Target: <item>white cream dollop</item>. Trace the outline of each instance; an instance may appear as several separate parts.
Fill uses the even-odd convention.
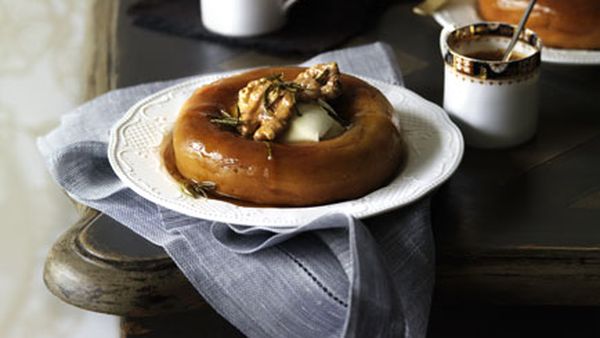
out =
[[[344,132],[344,127],[332,117],[329,114],[323,107],[315,103],[298,103],[297,107],[299,114],[297,114],[290,120],[290,124],[282,139],[284,143],[307,142],[317,142],[335,137]]]

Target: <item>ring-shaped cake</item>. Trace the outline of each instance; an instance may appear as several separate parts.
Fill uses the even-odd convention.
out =
[[[344,93],[330,102],[335,111],[347,122],[346,129],[340,136],[318,142],[283,143],[258,141],[242,136],[231,129],[211,122],[219,111],[228,110],[235,106],[239,91],[251,80],[282,74],[284,80],[290,80],[306,69],[298,67],[281,67],[260,69],[229,77],[199,88],[185,103],[176,122],[172,136],[174,160],[178,172],[184,177],[194,182],[212,182],[217,195],[261,205],[282,206],[306,206],[323,204],[360,197],[382,186],[398,173],[403,160],[404,151],[399,120],[391,105],[381,92],[364,81],[350,75],[342,74],[340,80]]]

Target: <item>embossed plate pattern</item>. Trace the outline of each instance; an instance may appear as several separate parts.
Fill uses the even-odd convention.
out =
[[[451,0],[433,15],[436,21],[444,27],[451,26],[457,27],[477,22],[485,21],[477,14],[476,4],[476,0]],[[563,64],[582,65],[589,65],[600,64],[600,50],[585,50],[561,49],[544,47],[541,56],[543,62]]]
[[[235,224],[280,227],[287,227],[304,224],[322,215],[337,212],[344,212],[358,218],[372,216],[407,204],[418,199],[445,181],[457,168],[463,153],[463,139],[458,129],[450,120],[441,108],[404,88],[372,80],[366,80],[379,89],[390,101],[399,115],[408,149],[408,158],[405,169],[389,184],[361,198],[322,206],[289,208],[262,208],[244,207],[213,199],[194,199],[181,192],[179,186],[168,174],[161,163],[160,147],[163,137],[169,133],[177,117],[179,108],[195,89],[202,85],[217,80],[218,76],[206,76],[179,84],[156,93],[136,103],[112,129],[108,151],[108,156],[112,167],[117,175],[126,185],[145,198],[162,206],[190,216]]]

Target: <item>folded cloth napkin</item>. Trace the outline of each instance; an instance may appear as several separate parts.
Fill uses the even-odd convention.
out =
[[[149,202],[124,186],[112,171],[107,158],[107,144],[110,128],[135,102],[156,91],[182,80],[141,85],[109,92],[83,105],[63,117],[59,127],[38,141],[38,147],[47,161],[51,174],[73,199],[109,215],[153,243],[162,246],[202,296],[218,312],[245,334],[254,337],[425,337],[433,280],[433,248],[430,220],[429,199],[423,199],[407,207],[361,221],[341,213],[324,216],[307,224],[290,230],[233,225],[188,217]],[[339,50],[323,54],[307,61],[305,65],[337,60],[343,71],[398,84],[402,83],[401,75],[389,46],[381,43]]]

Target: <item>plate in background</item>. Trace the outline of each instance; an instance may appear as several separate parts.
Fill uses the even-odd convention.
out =
[[[486,21],[479,17],[476,7],[476,0],[449,0],[449,2],[432,15],[438,23],[444,27],[458,27],[477,22]],[[587,50],[561,49],[544,47],[541,56],[543,62],[574,65],[595,65],[600,64],[600,50]]]

